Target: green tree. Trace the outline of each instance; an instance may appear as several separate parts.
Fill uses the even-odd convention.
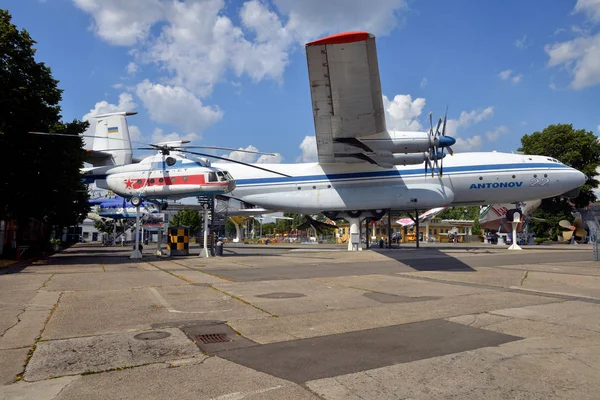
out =
[[[578,208],[583,207],[596,200],[593,189],[598,187],[599,182],[596,178],[597,174],[596,170],[600,163],[600,143],[592,131],[587,131],[583,129],[575,130],[571,124],[548,125],[542,132],[535,132],[530,135],[524,135],[521,139],[522,147],[518,149],[526,154],[537,155],[542,155],[555,158],[565,164],[586,174],[589,178],[577,198],[569,200]]]
[[[437,217],[443,219],[456,220],[471,220],[478,219],[479,215],[480,207],[478,206],[458,206],[454,207],[451,207],[444,210]]]
[[[200,225],[201,225],[202,219],[197,211],[188,209],[184,209],[178,211],[175,215],[170,218],[169,225],[172,226],[187,226],[189,229],[190,236],[194,236],[198,233]]]
[[[87,191],[81,180],[80,169],[83,165],[85,155],[82,139],[78,135],[88,127],[86,122],[75,121],[62,124],[59,104],[62,94],[51,74],[50,68],[43,63],[35,61],[35,42],[25,30],[20,31],[11,22],[11,17],[8,11],[0,9],[0,172],[0,218],[15,219],[22,228],[28,220],[34,219],[57,229],[82,222],[89,209]],[[30,135],[29,131],[55,132],[74,135],[70,138]],[[25,229],[19,229],[19,235],[23,234]],[[48,238],[40,238],[44,243]]]
[[[533,229],[536,236],[556,238],[558,230],[558,222],[562,219],[574,220],[571,214],[573,207],[581,208],[596,200],[593,190],[598,187],[599,182],[596,178],[597,174],[596,170],[600,163],[600,144],[593,132],[582,129],[577,130],[570,124],[548,125],[542,132],[535,132],[530,135],[524,135],[521,140],[522,146],[519,150],[526,154],[541,155],[552,157],[571,167],[575,168],[587,175],[589,179],[582,188],[578,197],[573,199],[567,199],[560,196],[548,199],[543,199],[541,205],[534,213],[535,217],[542,218],[547,221],[534,223]]]

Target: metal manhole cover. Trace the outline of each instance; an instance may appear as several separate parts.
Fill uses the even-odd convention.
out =
[[[147,332],[139,334],[134,336],[135,339],[140,340],[157,340],[166,338],[170,336],[171,334],[167,332],[158,331],[156,332]]]
[[[226,333],[216,333],[212,334],[205,334],[197,335],[195,336],[198,341],[204,344],[221,343],[225,342],[229,342],[232,341],[228,338]]]
[[[259,295],[254,296],[256,297],[274,299],[284,299],[293,298],[306,297],[306,295],[299,293],[277,292],[273,292],[275,293],[270,293]]]

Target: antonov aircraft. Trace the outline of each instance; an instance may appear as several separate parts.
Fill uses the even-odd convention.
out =
[[[306,48],[319,162],[294,164],[259,164],[264,167],[289,176],[283,176],[237,164],[212,164],[218,168],[226,168],[236,180],[236,188],[225,195],[268,209],[311,214],[322,213],[331,218],[345,218],[350,224],[349,250],[360,250],[359,225],[363,217],[380,217],[390,210],[422,210],[438,207],[508,203],[553,197],[564,194],[575,195],[588,178],[584,174],[549,157],[491,152],[457,154],[444,159],[444,150],[456,142],[445,134],[446,120],[440,133],[440,122],[434,130],[432,125],[429,132],[393,132],[386,129],[375,41],[375,37],[367,32],[348,32],[327,37],[307,44]],[[437,173],[428,174],[428,166]]]

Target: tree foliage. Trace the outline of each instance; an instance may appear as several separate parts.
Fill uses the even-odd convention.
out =
[[[552,157],[571,167],[585,173],[589,178],[577,198],[569,200],[578,208],[583,207],[596,200],[593,190],[599,183],[596,178],[597,174],[596,170],[600,163],[600,144],[593,132],[582,129],[577,130],[570,124],[548,125],[542,132],[535,132],[530,135],[524,135],[521,139],[522,147],[518,150],[531,155],[542,155]],[[549,204],[545,203],[542,207]]]
[[[479,206],[457,206],[455,207],[451,207],[444,210],[438,215],[438,218],[452,220],[471,220],[478,219],[480,210]]]
[[[558,222],[563,219],[574,221],[571,213],[573,206],[579,208],[584,207],[597,200],[593,190],[598,187],[599,182],[596,178],[597,174],[596,170],[600,163],[600,145],[597,138],[592,132],[581,129],[577,130],[570,124],[548,125],[542,132],[535,132],[530,135],[524,135],[521,140],[522,146],[519,150],[526,154],[541,155],[552,157],[571,167],[575,168],[587,175],[589,179],[583,187],[578,197],[573,199],[558,197],[542,200],[542,204],[534,213],[534,217],[543,218],[547,222],[537,222],[533,224],[534,234],[538,237],[548,237],[555,239],[559,231]]]
[[[190,236],[195,236],[198,232],[202,222],[202,219],[197,211],[188,209],[184,209],[178,211],[171,219],[169,223],[170,226],[186,226],[189,228],[189,232]]]
[[[89,209],[87,202],[87,190],[81,179],[80,171],[85,157],[82,140],[78,135],[87,128],[87,122],[74,121],[70,123],[61,123],[60,106],[62,91],[58,87],[58,81],[52,77],[50,69],[43,63],[35,61],[35,42],[25,30],[20,31],[11,22],[11,17],[7,10],[0,10],[0,171],[0,218],[17,220],[20,225],[32,218],[58,228],[77,224],[83,220]],[[73,138],[30,135],[29,131],[55,132],[73,135]]]

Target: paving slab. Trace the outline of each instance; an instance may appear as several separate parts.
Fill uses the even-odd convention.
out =
[[[512,287],[519,287],[525,276],[526,271],[483,267],[479,267],[475,270],[467,272],[432,271],[412,272],[402,273],[401,275],[433,279],[452,282],[459,282],[507,288]]]
[[[307,386],[325,399],[463,399],[469,400],[490,399],[575,399],[588,400],[597,399],[600,392],[600,381],[598,377],[600,348],[586,349],[585,341],[570,341],[540,338],[511,342],[495,347],[489,347],[423,360],[308,382]]]
[[[443,297],[456,296],[479,293],[485,293],[491,290],[483,287],[464,286],[418,280],[407,278],[400,275],[391,276],[381,275],[364,275],[360,276],[351,276],[327,278],[318,278],[318,281],[340,286],[358,288],[366,290],[412,297],[432,296]],[[452,274],[470,274],[476,272],[452,272]]]
[[[264,312],[211,288],[186,284],[179,286],[166,286],[125,290],[72,292],[64,293],[57,309],[47,325],[42,337],[44,340],[57,339],[118,332],[125,330],[139,330],[148,329],[154,324],[180,320],[254,318],[260,318],[270,316]]]
[[[178,329],[166,328],[159,331],[135,332],[59,340],[45,341],[39,342],[35,351],[26,369],[24,376],[25,381],[35,381],[57,377],[109,370],[119,368],[124,368],[197,356],[201,356],[199,349]],[[157,339],[138,339],[143,333],[146,338],[148,333],[165,333]]]
[[[271,313],[279,316],[295,314],[303,314],[324,311],[360,308],[377,306],[378,302],[364,296],[365,290],[346,288],[309,279],[295,279],[295,280],[234,283],[221,283],[213,285],[218,289],[234,295]],[[271,296],[269,295],[286,292],[289,296]]]
[[[581,329],[600,333],[600,305],[587,303],[578,301],[566,301],[551,304],[494,310],[492,313],[498,315],[539,321],[561,325],[572,326]]]
[[[486,346],[496,346],[520,338],[478,329],[441,320],[428,321],[346,333],[309,339],[278,343],[217,352],[220,357],[275,376],[298,383],[321,378],[330,377],[401,363],[474,349]]]
[[[181,285],[186,283],[182,280],[169,274],[159,271],[145,271],[141,272],[137,269],[137,273],[125,272],[97,273],[61,274],[57,274],[53,278],[46,286],[46,290],[63,291],[86,290],[119,290],[151,286],[172,285]]]
[[[552,338],[568,340],[572,338],[586,340],[592,346],[600,345],[600,333],[597,332],[579,328],[569,324],[563,324],[513,317],[504,316],[491,313],[482,313],[448,318],[449,321],[479,328],[521,337],[530,338]]]
[[[529,271],[521,286],[523,289],[574,296],[579,296],[600,299],[600,276],[573,275],[569,274],[561,274],[533,271]]]
[[[0,350],[0,385],[10,385],[15,379],[17,375],[23,372],[25,366],[25,362],[30,348],[19,348],[17,349],[4,349]],[[3,390],[2,386],[0,386],[0,394]]]
[[[161,364],[157,364],[124,370],[84,376],[66,387],[54,400],[107,399],[143,399],[220,400],[262,399],[267,400],[277,400],[286,399],[303,400],[318,399],[311,392],[293,383],[261,373],[216,357],[212,357],[201,361]]]
[[[323,312],[288,316],[257,320],[231,320],[227,323],[234,329],[246,337],[258,343],[272,343],[281,339],[281,333],[296,338],[308,338],[342,333],[434,319],[445,318],[466,314],[478,313],[506,308],[506,304],[511,304],[515,307],[520,307],[555,302],[557,299],[513,293],[508,294],[503,292],[492,291],[488,293],[449,297],[436,300],[408,303],[381,304],[377,307]],[[271,327],[270,331],[264,327]]]
[[[31,383],[22,381],[9,386],[0,387],[0,400],[53,400],[71,383],[80,379],[80,376],[68,376],[70,377],[65,377]]]

